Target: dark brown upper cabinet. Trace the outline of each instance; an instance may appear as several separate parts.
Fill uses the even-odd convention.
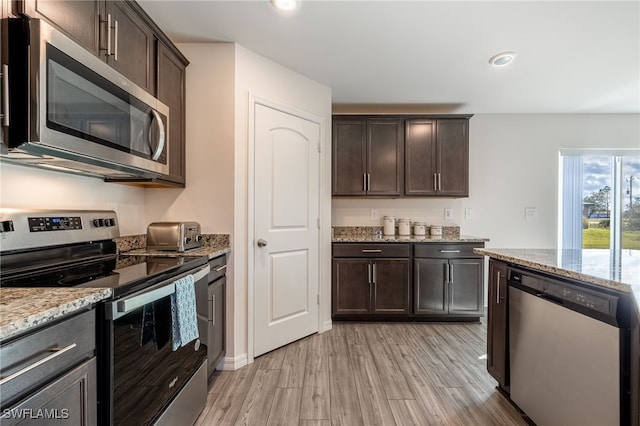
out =
[[[332,191],[334,196],[402,196],[403,185],[403,120],[392,118],[364,118],[360,117],[348,118],[334,118],[333,125],[333,154]]]
[[[469,150],[468,119],[410,119],[405,121],[405,196],[469,197]]]
[[[333,157],[332,196],[398,197],[469,197],[469,123],[470,115],[396,116],[359,116],[337,115],[333,117]]]
[[[35,18],[42,18],[66,34],[89,51],[106,61],[109,65],[142,88],[150,93],[154,93],[155,58],[154,49],[155,40],[153,32],[137,12],[132,7],[132,3],[121,0],[82,0],[28,0],[23,2],[24,13]]]
[[[157,98],[170,107],[169,130],[169,175],[161,177],[160,181],[184,187],[186,178],[185,147],[186,141],[185,128],[185,120],[186,116],[185,109],[185,79],[186,67],[188,63],[182,55],[164,43],[158,41],[157,52]]]

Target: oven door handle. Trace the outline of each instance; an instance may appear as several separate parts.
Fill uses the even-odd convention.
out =
[[[143,306],[158,300],[175,293],[175,281],[189,275],[194,275],[194,283],[208,276],[210,269],[210,265],[205,265],[194,273],[187,273],[171,279],[157,285],[151,290],[115,301],[107,304],[107,315],[114,320],[119,318]]]

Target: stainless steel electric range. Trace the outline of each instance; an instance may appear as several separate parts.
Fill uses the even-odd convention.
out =
[[[204,294],[205,300],[197,300],[198,328],[205,331],[207,326],[206,292],[209,269],[206,257],[166,257],[118,255],[114,238],[119,237],[118,219],[114,211],[57,211],[0,209],[0,287],[77,287],[112,288],[113,297],[97,308],[98,416],[101,425],[192,424],[204,406],[207,392],[206,347],[198,338],[174,350],[172,343],[172,322],[171,297],[175,292],[175,281],[190,275],[194,277],[196,298]]]

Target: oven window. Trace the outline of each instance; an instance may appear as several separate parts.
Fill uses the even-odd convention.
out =
[[[149,159],[153,156],[154,143],[157,139],[156,128],[153,124],[151,108],[124,91],[116,85],[105,79],[52,46],[47,44],[47,127],[55,130],[144,158]],[[159,161],[166,162],[164,157]]]
[[[163,409],[166,404],[175,396],[206,358],[206,346],[202,343],[196,352],[196,341],[191,342],[175,351],[172,351],[171,336],[171,298],[167,296],[141,307],[114,321],[114,368],[113,372],[114,396],[113,406],[114,412],[113,424],[148,425]]]

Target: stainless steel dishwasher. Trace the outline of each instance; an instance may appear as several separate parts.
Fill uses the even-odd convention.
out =
[[[535,272],[511,268],[509,272],[509,340],[511,398],[537,426],[605,426],[626,424],[628,420],[628,361],[625,348],[628,332],[625,328],[626,297],[613,291],[601,291],[593,286],[585,287],[576,282],[561,281]]]

